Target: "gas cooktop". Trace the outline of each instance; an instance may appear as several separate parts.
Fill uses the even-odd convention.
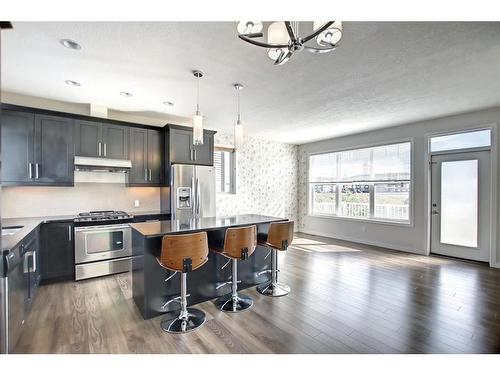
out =
[[[110,211],[92,211],[83,213],[79,213],[77,217],[73,220],[76,222],[96,222],[96,223],[100,222],[113,221],[125,221],[133,219],[133,216],[130,215],[123,211],[114,211],[108,210]]]

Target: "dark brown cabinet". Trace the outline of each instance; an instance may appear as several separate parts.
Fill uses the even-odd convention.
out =
[[[6,185],[52,185],[67,186],[73,184],[74,157],[73,142],[73,121],[68,118],[13,111],[2,111],[2,154],[3,158],[2,179]]]
[[[75,265],[74,260],[73,222],[52,222],[42,224],[40,231],[40,256],[41,280],[44,282],[60,280],[74,280],[74,269]]]
[[[164,182],[163,163],[163,132],[158,130],[130,127],[130,141],[129,154],[132,164],[132,168],[130,172],[128,181],[129,185],[138,186],[156,186],[160,185]]]
[[[197,146],[193,145],[192,129],[185,127],[174,125],[168,125],[169,158],[170,164],[181,164],[204,165],[213,166],[214,136],[215,132],[210,130],[204,130],[204,144]]]
[[[128,146],[128,138],[129,128],[126,126],[83,120],[75,120],[75,153],[77,156],[96,157],[103,157],[115,159],[129,159]]]

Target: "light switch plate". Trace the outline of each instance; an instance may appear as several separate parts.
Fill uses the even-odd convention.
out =
[[[140,207],[140,201],[139,200],[135,200],[134,203],[134,207]]]

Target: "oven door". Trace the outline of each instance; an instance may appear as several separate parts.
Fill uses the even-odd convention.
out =
[[[132,252],[131,239],[131,229],[128,224],[120,224],[116,225],[108,225],[85,227],[75,227],[75,259],[76,263],[82,263],[131,256]]]

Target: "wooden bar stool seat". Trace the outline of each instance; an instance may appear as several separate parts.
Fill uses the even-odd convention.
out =
[[[217,287],[218,288],[228,284],[232,285],[232,292],[215,300],[215,304],[220,311],[230,312],[238,312],[243,311],[249,308],[253,305],[253,300],[248,296],[237,292],[237,270],[238,260],[245,260],[249,258],[255,250],[257,243],[257,229],[254,224],[253,226],[233,228],[228,228],[225,233],[224,241],[222,247],[211,247],[210,251],[214,251],[230,259],[232,266],[232,276],[231,281],[222,284]]]
[[[181,235],[165,235],[162,239],[162,244],[161,253],[157,260],[160,266],[164,268],[176,272],[165,281],[167,281],[177,273],[181,273],[181,295],[165,303],[162,307],[166,307],[170,302],[180,302],[181,306],[179,311],[172,312],[165,314],[165,318],[161,323],[161,328],[165,331],[171,333],[182,333],[194,330],[204,324],[205,320],[205,313],[199,309],[191,308],[187,308],[187,273],[194,271],[204,265],[208,260],[208,244],[206,231],[197,233]]]
[[[259,244],[270,248],[272,253],[271,264],[271,280],[257,287],[257,291],[263,295],[277,297],[286,295],[291,291],[289,286],[278,281],[278,275],[279,271],[278,266],[278,251],[286,251],[289,245],[292,243],[293,237],[294,221],[288,221],[286,222],[274,222],[270,224],[267,235],[259,233]]]

